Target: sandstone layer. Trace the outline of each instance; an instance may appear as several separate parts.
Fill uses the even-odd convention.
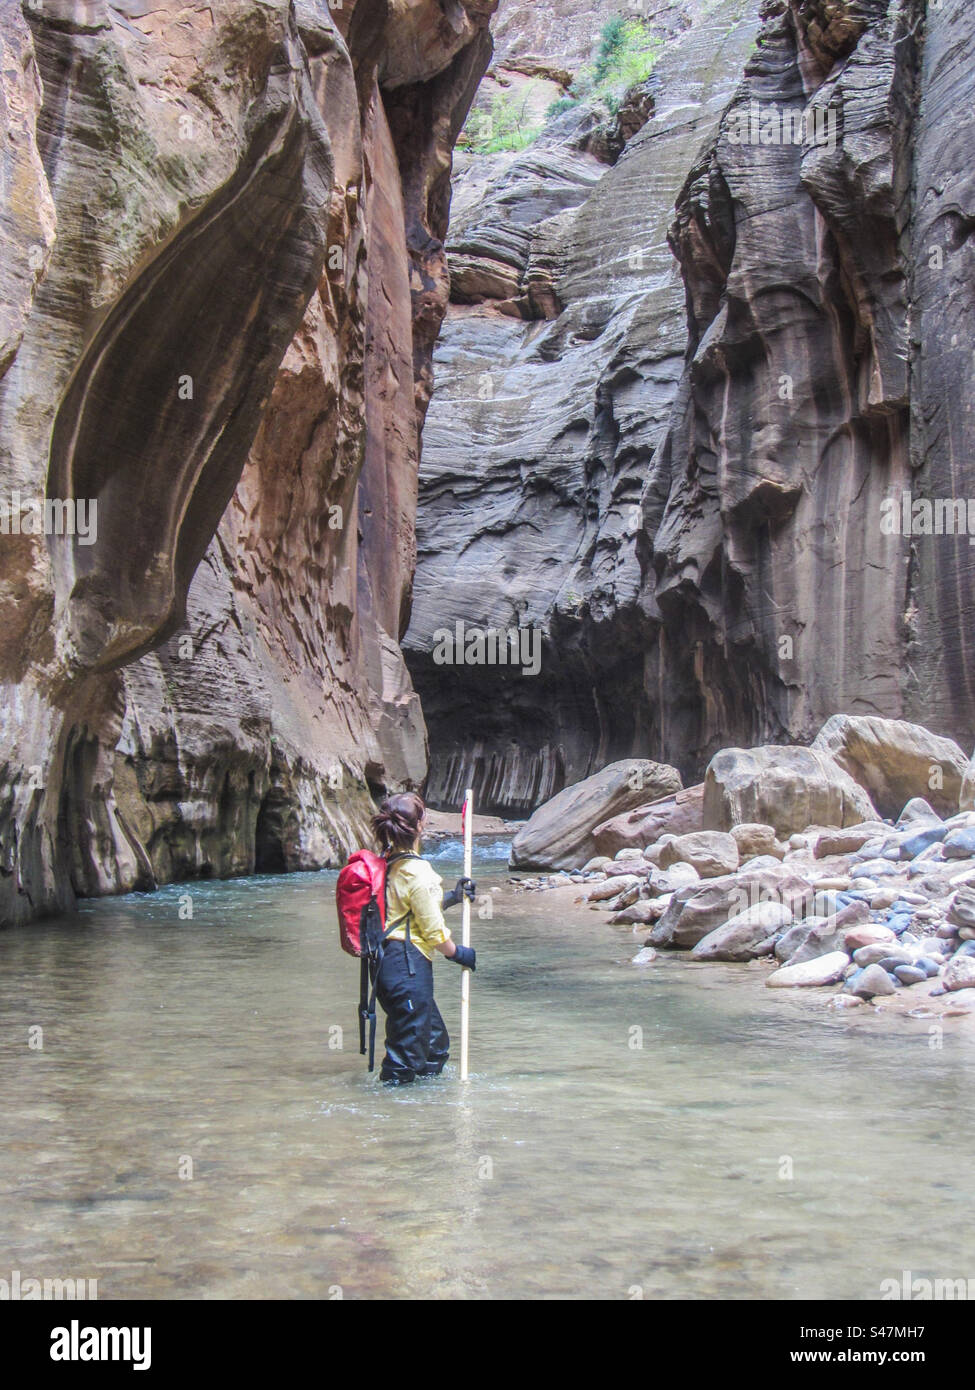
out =
[[[644,6],[665,41],[647,89],[653,109],[614,165],[600,167],[582,112],[567,113],[522,154],[482,156],[460,172],[450,253],[458,274],[438,359],[443,388],[429,417],[421,489],[416,603],[406,651],[431,731],[431,797],[448,805],[469,781],[494,811],[522,811],[611,760],[636,755],[674,764],[691,785],[723,745],[808,744],[830,715],[918,721],[970,752],[975,715],[972,652],[963,617],[972,605],[973,554],[966,514],[971,485],[973,359],[963,322],[970,309],[973,197],[967,122],[975,49],[975,12],[965,0],[771,0],[737,3]],[[434,631],[461,617],[469,624],[537,627],[545,650],[539,676],[491,668],[435,668],[431,658]],[[912,517],[911,500],[963,520],[952,535]],[[785,117],[820,140],[781,138]]]
[[[144,888],[172,879],[335,864],[364,833],[371,789],[420,784],[427,768],[423,720],[397,645],[410,611],[419,433],[431,389],[430,352],[449,293],[444,251],[452,148],[490,55],[493,0],[351,0],[333,9],[323,0],[235,0],[199,8],[170,0],[52,0],[26,7],[2,0],[4,111],[18,138],[4,149],[5,188],[17,182],[0,215],[5,310],[0,333],[0,462],[5,496],[98,507],[92,533],[1,536],[0,922],[68,908],[76,895]]]

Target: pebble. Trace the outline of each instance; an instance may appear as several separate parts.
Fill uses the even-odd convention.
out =
[[[902,964],[895,967],[894,974],[903,984],[908,986],[925,982],[928,976],[924,969],[916,965]]]
[[[898,898],[898,890],[892,887],[887,887],[879,890],[875,890],[870,899],[870,904],[871,908],[879,910],[889,908]]]
[[[856,877],[879,878],[897,874],[899,870],[895,864],[883,858],[874,858],[858,864]]]
[[[848,949],[854,952],[860,948],[880,943],[886,943],[888,947],[895,939],[893,934],[887,926],[868,924],[851,928],[845,935],[845,944]]]
[[[876,943],[859,948],[854,951],[853,959],[859,967],[866,967],[873,964],[883,964],[887,969],[887,962],[891,961],[895,964],[910,964],[910,958],[907,952],[898,952],[892,955],[890,944]]]
[[[904,914],[895,914],[887,917],[886,924],[893,933],[898,936],[907,931],[911,923],[911,916]]]
[[[897,983],[880,964],[871,964],[855,977],[847,982],[847,989],[851,992],[865,998],[894,994],[897,988]]]
[[[938,961],[928,956],[919,956],[915,962],[916,967],[923,970],[927,978],[932,978],[940,973],[940,965]]]

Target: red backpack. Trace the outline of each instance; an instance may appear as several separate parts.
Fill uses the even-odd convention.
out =
[[[361,960],[359,1007],[360,1054],[367,1055],[366,1028],[368,1022],[368,1071],[374,1070],[376,1020],[376,982],[389,934],[405,923],[407,945],[410,939],[409,912],[386,927],[386,879],[389,862],[382,856],[366,849],[355,853],[339,873],[336,888],[340,941],[343,950]],[[418,856],[408,854],[397,854],[394,859]],[[370,974],[372,978],[372,990],[370,995]]]
[[[336,896],[341,947],[350,955],[361,957],[369,953],[370,945],[374,948],[385,929],[385,890],[387,862],[384,857],[367,850],[360,850],[354,854],[340,872],[336,887]]]

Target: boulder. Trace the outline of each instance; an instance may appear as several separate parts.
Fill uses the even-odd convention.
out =
[[[706,829],[729,830],[736,825],[758,822],[772,826],[783,839],[812,825],[847,826],[877,819],[877,814],[865,790],[824,751],[788,745],[771,745],[745,750],[731,747],[716,754],[707,768],[704,786],[703,822]]]
[[[966,766],[959,797],[959,808],[962,812],[975,810],[975,755]]]
[[[714,831],[701,831],[675,837],[666,844],[657,861],[661,868],[666,869],[678,863],[690,864],[702,878],[716,878],[736,871],[740,865],[737,843],[732,835]]]
[[[780,936],[774,947],[774,953],[777,959],[785,965],[806,938],[812,926],[818,926],[828,920],[827,916],[810,915],[789,928]]]
[[[953,829],[945,836],[943,843],[944,855],[946,859],[970,859],[975,857],[975,829],[968,827]]]
[[[812,901],[812,890],[806,881],[792,874],[765,870],[752,875],[730,875],[676,891],[669,905],[650,937],[652,944],[680,949],[689,949],[716,928],[747,909],[763,901],[781,902],[797,917],[805,916]]]
[[[703,783],[696,786],[679,791],[605,821],[595,827],[593,837],[597,853],[614,856],[621,848],[644,849],[653,844],[665,833],[680,835],[700,830],[702,826]]]
[[[949,832],[945,824],[941,822],[936,822],[917,829],[912,829],[911,833],[901,840],[898,847],[899,856],[901,860],[912,860],[945,840]]]
[[[964,989],[975,987],[975,956],[958,951],[952,958],[945,967],[942,976],[942,982],[946,990],[953,992]]]
[[[906,804],[896,822],[896,828],[900,830],[913,829],[925,824],[942,819],[924,798],[914,797]]]
[[[574,868],[586,862],[593,855],[592,831],[596,825],[658,797],[677,792],[681,787],[680,775],[674,768],[647,760],[627,759],[609,765],[598,773],[566,788],[537,809],[513,840],[510,861],[512,867],[542,869]]]
[[[804,939],[797,946],[786,962],[790,966],[821,957],[835,951],[846,951],[846,931],[867,921],[870,911],[867,905],[860,900],[845,907],[822,922],[812,926]]]
[[[793,965],[784,966],[768,976],[765,982],[767,987],[773,988],[790,987],[818,987],[835,983],[841,979],[849,963],[849,958],[845,952],[836,951],[812,960]]]
[[[672,865],[666,871],[656,867],[651,868],[647,880],[651,894],[656,895],[669,894],[701,881],[701,877],[697,870],[690,864],[680,862]]]
[[[611,923],[615,925],[650,925],[659,920],[665,910],[665,905],[659,898],[649,900],[639,900],[615,913],[610,919]]]
[[[588,902],[596,902],[607,901],[616,897],[634,887],[638,888],[645,881],[641,876],[631,874],[615,876],[597,884],[590,891],[588,895]]]
[[[595,856],[586,863],[583,867],[583,873],[596,872],[605,872],[615,863],[612,859],[606,856]]]
[[[848,986],[850,992],[862,998],[871,998],[875,996],[888,995],[895,993],[897,988],[889,973],[878,963],[866,966],[851,982]]]
[[[744,910],[700,940],[692,950],[692,957],[702,960],[745,961],[761,953],[758,948],[767,944],[770,952],[774,947],[776,934],[793,924],[793,914],[783,903],[766,901]]]
[[[953,740],[935,735],[920,725],[872,716],[854,716],[839,714],[827,721],[813,742],[812,748],[828,754],[866,791],[882,816],[892,818],[900,815],[906,803],[915,798],[924,798],[939,814],[950,814],[958,809],[968,758]]]
[[[887,834],[887,827],[881,822],[866,822],[861,825],[850,827],[846,829],[824,829],[816,838],[813,852],[815,857],[820,859],[836,855],[846,855],[855,854],[864,848],[871,840]]]
[[[781,860],[785,855],[787,846],[779,841],[772,826],[759,823],[747,823],[733,826],[730,832],[735,840],[742,863],[754,858],[769,856]]]
[[[911,958],[908,952],[890,943],[879,942],[861,947],[853,952],[854,963],[863,968],[892,959],[894,964],[907,963]]]
[[[955,890],[947,915],[947,922],[953,926],[962,927],[970,927],[975,925],[975,889],[963,885]]]
[[[894,934],[889,928],[879,924],[866,924],[854,927],[847,931],[844,941],[845,949],[855,952],[866,947],[884,943],[891,943],[896,939]]]

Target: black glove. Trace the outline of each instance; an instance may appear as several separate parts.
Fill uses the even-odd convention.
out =
[[[474,971],[476,968],[476,953],[473,947],[465,946],[455,942],[455,954],[449,958],[459,965]]]
[[[444,896],[440,907],[445,910],[460,903],[465,894],[469,900],[473,901],[476,895],[476,884],[471,878],[460,878],[453,889]]]

